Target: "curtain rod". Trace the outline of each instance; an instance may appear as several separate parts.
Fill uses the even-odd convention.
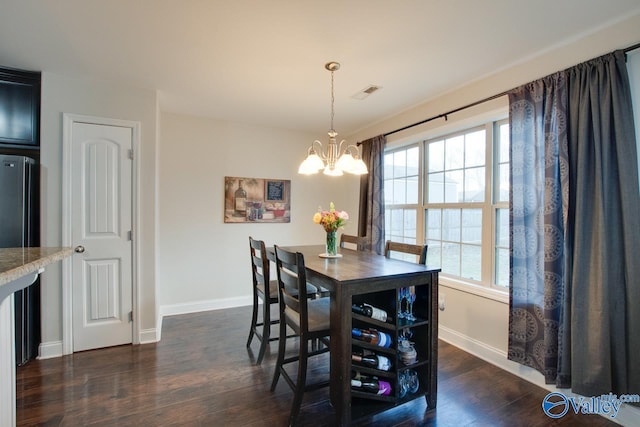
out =
[[[426,119],[403,127],[383,134],[386,137],[393,134],[400,132],[413,127],[418,126],[443,117],[447,120],[449,115],[475,106],[507,95],[512,89],[511,89],[466,105],[444,113]],[[640,43],[638,43],[622,50],[626,54],[631,51],[640,48]]]

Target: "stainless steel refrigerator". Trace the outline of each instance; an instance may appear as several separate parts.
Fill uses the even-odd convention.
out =
[[[37,166],[35,160],[24,156],[0,154],[0,248],[37,246],[39,241],[38,234],[38,193]],[[33,285],[14,294],[15,306],[16,358],[17,365],[21,365],[36,357],[40,340],[40,286],[38,280]]]

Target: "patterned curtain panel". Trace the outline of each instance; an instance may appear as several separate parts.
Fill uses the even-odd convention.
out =
[[[640,197],[638,185],[637,154],[629,81],[623,52],[618,51],[581,64],[567,71],[569,91],[569,165],[570,185],[568,229],[569,254],[568,263],[571,291],[569,306],[572,332],[571,376],[573,391],[586,396],[594,396],[612,392],[618,394],[637,394],[640,389],[640,263]]]
[[[537,370],[544,374],[547,383],[555,383],[558,379],[559,334],[564,333],[562,305],[566,282],[564,267],[565,245],[565,226],[567,214],[568,174],[567,130],[566,125],[567,89],[564,73],[558,73],[513,90],[509,93],[510,107],[511,169],[511,260],[509,338],[508,358]]]
[[[369,174],[361,175],[360,188],[359,221],[359,236],[371,236],[372,251],[382,255],[384,251],[385,222],[384,207],[384,149],[386,142],[386,138],[383,134],[362,142],[362,157],[365,164],[367,165]]]

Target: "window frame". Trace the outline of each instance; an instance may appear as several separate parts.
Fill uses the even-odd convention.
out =
[[[499,183],[499,143],[496,139],[499,135],[500,126],[508,123],[508,111],[505,109],[490,116],[478,117],[475,123],[467,121],[456,126],[449,126],[446,132],[435,130],[410,140],[405,139],[406,143],[395,145],[385,150],[385,155],[418,146],[420,156],[419,169],[419,185],[418,204],[385,204],[385,214],[391,209],[416,209],[416,244],[424,244],[427,240],[427,209],[462,208],[482,209],[483,218],[481,240],[481,280],[472,280],[440,272],[440,284],[466,292],[503,302],[508,302],[509,288],[497,284],[498,239],[497,218],[499,209],[508,208],[510,202],[496,200]],[[428,183],[427,179],[428,163],[428,142],[470,132],[484,128],[486,137],[485,162],[485,196],[483,202],[436,203],[428,203]],[[385,240],[390,235],[389,230],[385,230]]]

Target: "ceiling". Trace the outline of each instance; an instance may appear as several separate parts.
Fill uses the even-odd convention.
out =
[[[323,133],[330,128],[330,73],[323,67],[326,62],[339,61],[342,68],[335,73],[335,129],[344,136],[375,122],[564,43],[574,40],[623,18],[640,12],[640,1],[636,0],[316,0],[0,0],[0,65],[76,76],[106,79],[133,86],[158,90],[162,110],[217,118],[231,121]],[[351,97],[373,83],[383,88],[363,101]]]

